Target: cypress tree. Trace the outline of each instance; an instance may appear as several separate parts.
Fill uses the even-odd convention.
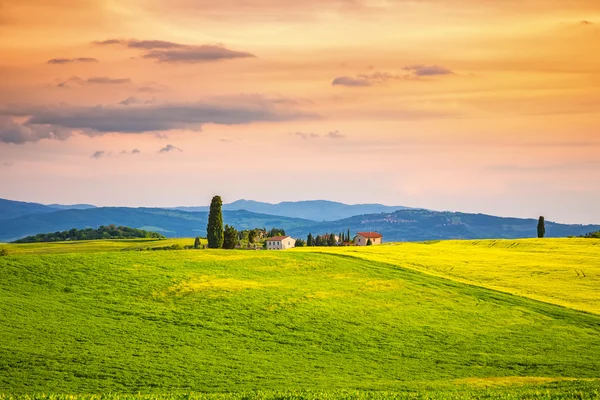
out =
[[[307,239],[307,246],[314,246],[314,244],[313,237],[311,233],[309,233]]]
[[[194,249],[198,249],[200,246],[200,239],[201,238],[197,237],[195,239],[194,245]]]
[[[327,241],[326,245],[329,246],[336,246],[335,234],[332,233],[327,236]]]
[[[371,246],[373,244],[371,238],[369,238],[366,244],[367,246]]]
[[[222,214],[222,201],[220,196],[214,196],[211,202],[209,215],[208,220],[207,231],[208,247],[217,249],[222,248],[224,239],[223,225]]]
[[[538,238],[544,238],[545,234],[545,220],[543,216],[540,216],[538,222],[537,228],[537,232]]]
[[[237,241],[237,235],[238,235],[237,231],[233,226],[225,225],[225,227],[223,235],[223,245],[222,245],[224,249],[235,249]]]
[[[347,234],[347,241],[350,242],[351,240],[350,233],[350,229],[348,229]]]

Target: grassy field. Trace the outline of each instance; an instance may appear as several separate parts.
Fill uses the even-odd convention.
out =
[[[61,242],[30,243],[26,244],[4,244],[0,243],[0,249],[4,248],[8,250],[10,254],[25,254],[38,255],[47,254],[70,253],[108,252],[115,251],[134,251],[150,249],[171,246],[176,244],[182,246],[189,246],[194,244],[194,238],[162,239],[147,239],[135,239],[119,240],[121,239],[107,240],[75,241]],[[201,239],[201,244],[207,245],[206,239]]]
[[[297,249],[285,252],[192,250],[184,251],[122,251],[155,246],[138,240],[56,244],[8,245],[10,255],[0,258],[0,393],[12,393],[24,399],[26,393],[144,393],[148,396],[110,396],[102,398],[194,399],[453,398],[600,398],[600,317],[598,312],[598,241],[564,239],[543,241],[516,241],[448,242],[337,249]],[[586,274],[579,280],[567,276],[574,268]],[[93,397],[38,396],[34,398],[84,399]],[[156,246],[171,245],[163,239]],[[14,397],[2,394],[0,400]],[[181,245],[194,243],[188,238]]]
[[[366,248],[320,248],[319,251],[341,254],[367,260],[383,262],[450,279],[456,281],[489,288],[593,313],[600,314],[600,240],[574,238],[572,239],[548,239],[449,241],[417,243],[396,243]]]

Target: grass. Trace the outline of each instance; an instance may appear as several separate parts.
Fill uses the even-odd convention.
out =
[[[600,285],[600,240],[574,238],[570,239],[481,240],[425,242],[421,243],[397,243],[366,248],[320,248],[319,251],[349,256],[371,261],[383,262],[468,284],[484,287],[596,314],[600,314],[600,296],[598,292]]]
[[[78,241],[52,242],[17,244],[0,244],[0,249],[4,248],[11,254],[28,254],[35,255],[65,253],[81,253],[100,252],[123,251],[133,251],[164,247],[176,244],[183,246],[181,247],[194,245],[194,238],[160,239],[125,239]],[[206,239],[201,239],[201,244],[206,245],[207,243]]]
[[[139,398],[256,399],[379,398],[598,398],[600,367],[600,315],[578,311],[582,302],[578,292],[568,297],[570,282],[562,282],[561,270],[585,264],[586,277],[577,289],[593,294],[597,268],[596,241],[563,240],[547,241],[457,242],[337,249],[299,249],[284,252],[199,250],[154,252],[120,251],[147,243],[114,241],[79,244],[9,245],[10,255],[0,258],[0,391],[24,398],[26,393],[146,393]],[[525,268],[549,271],[542,286],[530,282],[532,274],[518,272]],[[550,298],[545,290],[554,284],[561,296]],[[525,297],[512,295],[523,288],[530,290]]]

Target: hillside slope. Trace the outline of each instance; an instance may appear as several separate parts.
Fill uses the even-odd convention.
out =
[[[301,227],[289,229],[291,235],[305,236],[310,232],[316,234],[344,232],[349,228],[351,232],[364,231],[377,231],[382,233],[386,242],[456,239],[477,239],[500,238],[513,239],[518,238],[537,237],[537,220],[529,219],[500,217],[482,214],[474,214],[412,209],[385,214],[360,215],[342,220],[315,224],[308,227]],[[576,236],[600,229],[600,225],[576,225],[562,224],[546,221],[546,237],[559,237]]]
[[[582,313],[573,310],[435,277],[384,263],[362,260],[340,254],[326,254],[304,251],[275,252],[193,250],[164,252],[127,252],[0,256],[0,330],[4,334],[0,353],[0,392],[60,392],[65,393],[138,392],[235,392],[251,390],[416,390],[455,387],[456,382],[510,379],[595,378],[600,367],[600,316]],[[488,269],[502,268],[491,262]]]
[[[31,203],[16,201],[9,200],[0,198],[0,220],[20,217],[24,215],[33,214],[48,213],[56,211],[56,209],[42,204],[36,203]]]

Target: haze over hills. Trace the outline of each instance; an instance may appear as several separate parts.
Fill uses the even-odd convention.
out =
[[[446,239],[511,238],[535,237],[537,220],[533,219],[507,218],[478,214],[443,212],[419,209],[403,209],[392,212],[355,215],[333,221],[320,221],[247,211],[227,209],[249,204],[258,207],[274,206],[266,203],[243,201],[228,205],[223,212],[224,223],[233,225],[238,229],[265,228],[284,228],[289,235],[305,238],[309,233],[315,234],[346,232],[349,228],[353,234],[359,231],[377,231],[383,234],[384,242],[397,241],[416,241]],[[205,236],[208,211],[189,212],[176,209],[112,207],[99,207],[59,210],[45,205],[2,200],[0,204],[0,215],[9,217],[0,217],[0,241],[11,241],[30,235],[60,231],[71,229],[96,228],[102,225],[120,225],[157,232],[169,237]],[[568,225],[546,221],[547,237],[577,236],[600,229],[600,225]],[[320,205],[349,210],[339,203],[317,201],[311,202],[300,202],[309,214],[308,203],[318,209]],[[282,206],[285,211],[293,208],[293,203]],[[378,205],[362,205],[360,206],[386,207]]]
[[[16,218],[0,220],[0,241],[10,241],[34,234],[67,230],[73,228],[81,229],[89,227],[96,228],[102,225],[121,225],[160,233],[168,237],[192,237],[205,235],[208,216],[208,212],[185,212],[177,210],[153,208],[99,207],[90,209],[61,210],[50,213],[27,214]],[[233,225],[238,229],[249,229],[257,227],[265,227],[269,228],[284,226],[288,229],[293,228],[313,225],[314,221],[253,213],[243,210],[225,210],[223,214],[224,222]]]

